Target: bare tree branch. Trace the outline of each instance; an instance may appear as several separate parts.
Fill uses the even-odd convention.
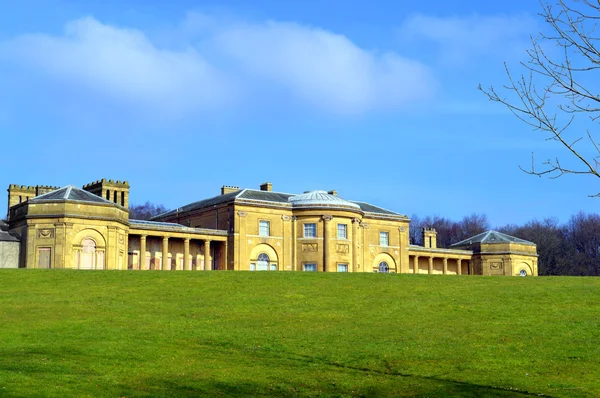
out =
[[[485,90],[480,84],[479,89],[492,101],[504,105],[520,120],[535,130],[546,134],[546,139],[558,142],[569,153],[569,164],[575,163],[575,166],[564,166],[557,156],[542,163],[542,168],[536,170],[533,154],[531,169],[520,169],[529,174],[557,178],[567,174],[590,175],[600,178],[598,168],[600,164],[600,147],[588,128],[579,133],[580,125],[579,117],[583,116],[584,121],[596,123],[600,120],[600,95],[595,84],[598,79],[594,74],[600,67],[600,49],[598,45],[600,38],[597,31],[597,22],[600,18],[600,2],[588,0],[558,0],[553,4],[542,2],[540,15],[549,28],[549,33],[541,33],[536,37],[531,37],[532,46],[527,52],[528,60],[520,64],[527,71],[516,80],[505,62],[508,83],[504,86],[507,96],[501,96],[492,86]],[[583,140],[586,136],[591,145],[585,146]]]

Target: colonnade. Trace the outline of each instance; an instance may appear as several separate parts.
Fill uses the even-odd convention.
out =
[[[456,262],[456,274],[459,275],[463,274],[462,265],[464,260],[467,265],[467,274],[472,274],[471,263],[469,259],[465,259],[448,255],[442,255],[434,253],[421,253],[423,254],[410,253],[409,256],[412,257],[412,262],[413,268],[412,272],[415,274],[419,274],[419,259],[423,257],[428,259],[428,274],[434,274],[434,259],[442,259],[443,263],[442,274],[448,274],[448,261],[451,260]]]
[[[148,239],[155,238],[162,239],[161,246],[161,257],[160,268],[156,268],[156,263],[154,269],[167,270],[173,269],[192,270],[208,270],[218,269],[219,265],[215,260],[211,254],[211,250],[214,251],[220,247],[216,243],[222,242],[223,247],[222,253],[224,257],[221,261],[225,268],[227,263],[227,240],[213,241],[207,237],[197,237],[199,238],[171,236],[162,234],[152,235],[148,234],[132,235],[130,232],[129,239],[129,246],[131,249],[133,241],[139,237],[139,253],[138,268],[144,270],[153,268],[148,263]],[[202,267],[197,261],[194,268],[193,258],[190,254],[190,243],[193,241],[200,241],[202,249],[201,253],[204,258],[204,264]],[[181,256],[181,252],[173,254],[173,250],[169,250],[169,243],[174,241],[183,242],[183,264],[180,268],[177,263],[178,255]],[[175,262],[174,268],[169,262],[169,254],[172,253],[172,258]],[[130,256],[134,253],[130,251]],[[129,264],[129,269],[133,264]],[[215,258],[217,256],[215,251]]]

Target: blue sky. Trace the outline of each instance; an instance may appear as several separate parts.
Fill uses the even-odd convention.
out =
[[[4,143],[0,185],[16,184],[82,185],[100,178],[125,179],[131,183],[131,202],[138,203],[148,200],[171,208],[217,194],[222,184],[253,188],[269,180],[277,191],[294,193],[314,189],[336,189],[343,198],[367,201],[407,215],[440,215],[455,219],[474,212],[487,214],[492,224],[522,223],[534,218],[557,217],[563,221],[579,210],[594,212],[599,201],[586,196],[600,191],[592,177],[563,177],[555,181],[529,176],[518,169],[530,165],[532,151],[540,161],[565,152],[517,120],[504,107],[490,103],[476,87],[505,84],[504,61],[516,68],[529,46],[529,36],[542,29],[537,0],[488,2],[476,1],[236,1],[70,0],[23,1],[4,4],[0,16],[0,130]]]

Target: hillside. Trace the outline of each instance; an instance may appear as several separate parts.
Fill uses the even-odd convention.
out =
[[[0,270],[0,396],[108,396],[112,397],[155,396],[497,396],[547,395],[554,396],[600,396],[600,311],[598,306],[600,279],[557,277],[532,278],[363,274],[208,272],[153,272],[37,270]]]

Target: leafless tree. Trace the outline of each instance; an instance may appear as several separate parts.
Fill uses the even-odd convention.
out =
[[[148,201],[143,204],[133,204],[129,206],[129,219],[145,220],[149,220],[153,217],[167,211],[167,208],[162,205],[158,205],[151,203]]]
[[[505,105],[514,115],[534,129],[545,133],[546,139],[556,141],[567,154],[566,158],[554,157],[543,162],[541,168],[537,168],[532,154],[532,168],[521,169],[529,174],[557,178],[566,174],[591,175],[600,178],[598,168],[600,160],[599,144],[591,130],[596,127],[600,117],[600,94],[597,88],[600,81],[600,48],[599,44],[600,34],[596,29],[600,16],[600,0],[560,0],[552,4],[543,2],[540,16],[544,19],[546,30],[531,39],[532,47],[527,51],[528,60],[521,63],[525,71],[517,79],[505,63],[508,82],[504,87],[507,96],[502,95],[492,87],[486,89],[478,87],[490,100]]]
[[[468,216],[464,216],[462,220],[457,222],[437,215],[421,218],[416,215],[411,216],[410,233],[411,244],[423,245],[422,232],[422,227],[434,228],[437,232],[437,245],[443,248],[448,247],[452,244],[486,231],[490,226],[486,215],[474,213]]]

